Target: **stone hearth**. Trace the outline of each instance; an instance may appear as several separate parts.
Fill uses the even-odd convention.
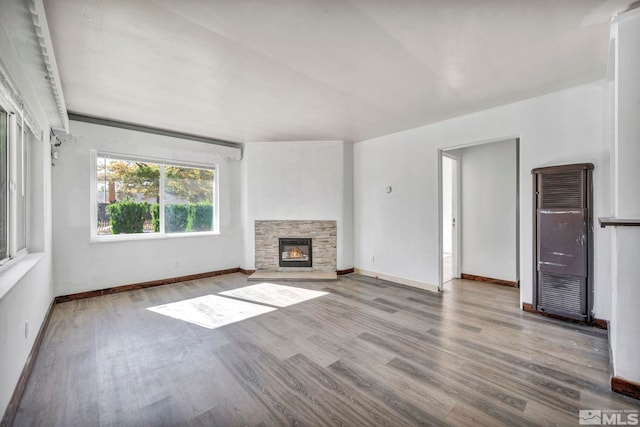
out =
[[[331,220],[255,220],[255,272],[330,272],[335,273],[337,266],[337,251],[336,247],[337,237],[337,221]],[[312,238],[313,263],[312,267],[279,267],[279,238]]]

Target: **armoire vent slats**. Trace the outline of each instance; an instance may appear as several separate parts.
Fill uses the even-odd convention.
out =
[[[593,274],[592,249],[592,164],[576,164],[533,169],[534,225],[534,292],[533,299],[536,310],[582,321],[591,321],[591,311],[593,302],[592,279]]]
[[[582,192],[583,179],[581,171],[572,171],[568,172],[561,172],[553,174],[547,174],[543,175],[542,184],[542,193],[541,208],[545,209],[560,208],[581,208],[583,205],[583,190]]]
[[[539,308],[545,309],[543,311],[554,313],[583,313],[586,308],[583,278],[576,276],[572,276],[549,273],[542,271],[539,276]]]

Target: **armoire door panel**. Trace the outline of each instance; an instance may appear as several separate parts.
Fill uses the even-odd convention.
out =
[[[587,273],[587,242],[586,209],[572,210],[547,209],[538,211],[538,240],[539,244],[538,263],[537,267],[540,271],[585,277]]]

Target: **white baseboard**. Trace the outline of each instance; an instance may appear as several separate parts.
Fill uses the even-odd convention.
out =
[[[400,284],[408,286],[414,287],[432,292],[439,292],[438,286],[436,285],[416,281],[409,279],[384,274],[355,268],[354,273],[389,281]]]

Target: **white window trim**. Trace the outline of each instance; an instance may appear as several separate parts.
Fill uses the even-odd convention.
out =
[[[4,108],[3,109],[7,114],[7,139],[6,154],[7,170],[5,171],[0,170],[0,173],[6,174],[7,186],[8,189],[7,194],[7,204],[5,213],[5,217],[7,222],[6,226],[8,231],[7,235],[5,236],[7,248],[7,256],[4,258],[0,258],[0,271],[5,268],[8,263],[12,260],[11,252],[12,248],[11,241],[11,229],[12,231],[11,220],[12,216],[10,212],[10,207],[12,206],[11,199],[11,174],[7,172],[12,171],[11,148],[11,137],[10,133],[11,125],[11,120],[12,114]],[[3,107],[2,103],[0,101],[0,107]]]
[[[146,240],[156,240],[180,238],[207,237],[220,235],[219,196],[219,165],[184,161],[176,161],[167,159],[118,153],[100,150],[90,150],[90,243],[119,242]],[[100,235],[97,232],[97,159],[100,154],[123,160],[146,162],[158,164],[161,168],[159,188],[164,190],[164,165],[209,169],[214,171],[213,185],[214,197],[213,203],[214,227],[213,231],[173,233],[165,233],[161,226],[160,232],[147,233]],[[161,193],[160,208],[161,224],[164,224],[164,201]]]
[[[15,182],[18,183],[17,168],[17,162],[22,163],[20,168],[21,174],[20,181],[22,194],[19,196],[17,189],[14,193],[14,206],[17,206],[18,197],[25,196],[24,215],[23,219],[25,247],[20,249],[16,249],[16,258],[25,255],[29,252],[30,226],[30,197],[29,188],[31,184],[27,178],[30,172],[29,165],[28,151],[30,148],[25,138],[25,133],[31,131],[26,127],[26,123],[24,119],[24,113],[20,115],[21,122],[20,126],[21,132],[19,136],[17,134],[14,142],[16,146],[16,168],[14,168],[15,176]],[[16,223],[15,229],[17,229],[18,214],[14,215]],[[17,248],[17,234],[13,233],[16,241],[14,247]],[[16,125],[15,127],[16,133],[18,128],[16,119]]]
[[[7,160],[8,172],[7,176],[8,196],[8,203],[6,215],[7,219],[8,233],[7,239],[8,249],[7,257],[0,260],[0,273],[4,272],[12,266],[16,261],[29,253],[30,221],[29,181],[25,187],[25,179],[28,175],[28,159],[25,155],[26,145],[23,133],[32,131],[31,127],[25,122],[23,111],[17,108],[14,102],[0,94],[0,106],[7,114]],[[18,250],[18,236],[17,232],[18,226],[18,213],[17,209],[18,193],[17,185],[18,181],[17,169],[18,161],[22,162],[22,191],[26,192],[25,218],[25,247]],[[20,120],[22,132],[18,136],[18,120]]]

